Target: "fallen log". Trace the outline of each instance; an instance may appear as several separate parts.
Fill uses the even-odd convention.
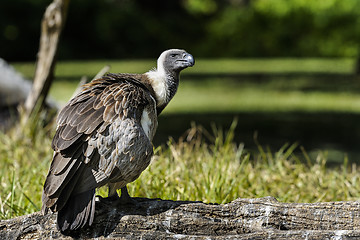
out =
[[[239,199],[227,204],[205,204],[201,202],[160,200],[136,198],[138,205],[117,205],[116,202],[100,201],[96,203],[96,214],[93,226],[85,228],[76,233],[78,238],[117,239],[266,239],[360,239],[360,202],[295,203],[282,203],[271,197],[256,199]],[[12,219],[0,221],[0,239],[72,239],[61,234],[56,228],[56,214],[48,214],[44,216],[38,212]]]

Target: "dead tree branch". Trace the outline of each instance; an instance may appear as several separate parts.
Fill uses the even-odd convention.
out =
[[[300,203],[282,203],[271,197],[255,199],[238,199],[230,203],[221,205],[213,204],[206,204],[199,202],[138,199],[139,204],[135,206],[120,206],[113,202],[99,201],[96,206],[97,210],[93,226],[82,230],[77,233],[79,238],[143,239],[266,239],[360,239],[360,202]],[[39,212],[29,215],[7,220],[0,221],[0,239],[54,239],[65,238],[56,228],[56,214],[49,214],[43,217]],[[71,239],[69,236],[64,239]]]
[[[38,59],[35,73],[33,86],[31,91],[26,100],[24,105],[27,116],[29,116],[34,111],[36,104],[42,106],[47,96],[53,78],[55,62],[55,59],[61,31],[64,25],[66,16],[67,8],[70,0],[54,0],[47,8],[44,15],[41,26],[41,30],[40,45],[38,55]]]

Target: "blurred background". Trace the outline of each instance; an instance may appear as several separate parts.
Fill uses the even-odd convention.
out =
[[[258,149],[259,144],[275,151],[287,144],[297,143],[311,154],[319,150],[326,151],[330,162],[343,161],[346,153],[351,161],[356,161],[360,156],[358,144],[360,140],[360,83],[358,62],[360,42],[360,1],[352,0],[197,0],[148,1],[134,0],[70,0],[66,22],[60,41],[54,82],[51,89],[51,96],[62,105],[68,101],[82,76],[92,77],[105,65],[111,65],[110,72],[144,72],[155,67],[157,57],[164,50],[170,48],[182,48],[194,55],[196,62],[194,68],[183,71],[179,92],[161,116],[155,144],[164,144],[170,136],[177,140],[194,123],[203,125],[209,132],[220,129],[227,130],[233,121],[237,121],[235,140],[239,143],[244,143],[247,149]],[[2,0],[0,4],[0,57],[9,62],[28,80],[33,78],[40,33],[40,23],[45,9],[51,0]]]
[[[214,58],[303,57],[354,57],[358,56],[360,35],[359,16],[360,2],[352,0],[324,0],[320,1],[300,0],[178,0],[171,1],[159,0],[155,2],[136,0],[71,0],[68,12],[67,22],[63,32],[58,56],[60,60],[89,59],[153,58],[166,48],[179,47],[189,49],[198,57]],[[52,2],[48,0],[2,0],[0,7],[0,33],[1,56],[8,61],[34,61],[37,54],[40,30],[40,22],[46,6]]]

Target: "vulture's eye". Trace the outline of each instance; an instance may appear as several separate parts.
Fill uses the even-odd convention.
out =
[[[176,54],[171,54],[170,57],[172,58],[174,58],[178,55]]]

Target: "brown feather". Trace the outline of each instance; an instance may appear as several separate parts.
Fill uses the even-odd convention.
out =
[[[45,182],[44,187],[44,194],[45,194],[51,198],[53,198],[58,197],[61,192],[61,191],[67,184],[74,175],[79,167],[81,163],[81,161],[72,160],[64,172],[60,175],[54,175],[53,173],[49,173]],[[59,161],[63,160],[61,156],[62,155],[58,155],[58,161]],[[56,158],[55,161],[57,161]]]
[[[82,115],[90,111],[91,110],[93,110],[93,105],[95,100],[92,96],[92,98],[89,98],[88,101],[83,102],[82,104],[77,107],[77,109],[76,113]]]
[[[61,138],[66,141],[69,141],[77,137],[81,134],[82,131],[79,131],[75,128],[69,124],[63,127],[60,137]]]
[[[150,90],[131,75],[123,74],[110,74],[85,85],[82,92],[70,101],[59,114],[58,121],[58,127],[52,142],[53,149],[57,151],[54,156],[44,187],[43,199],[44,209],[49,208],[53,211],[59,211],[58,224],[62,230],[79,228],[92,223],[94,216],[94,189],[110,182],[120,181],[125,183],[136,179],[149,163],[152,154],[152,145],[142,129],[140,121],[145,106],[149,106],[149,111],[156,120],[154,96],[152,89]],[[152,131],[156,131],[156,122]]]
[[[104,121],[107,122],[112,122],[117,115],[115,109],[115,102],[112,102],[112,103],[106,106],[103,116]]]
[[[57,121],[58,126],[62,126],[66,124],[68,120],[68,118],[72,116],[74,111],[77,109],[73,108],[69,103],[67,106],[66,105],[62,111],[60,111]]]

